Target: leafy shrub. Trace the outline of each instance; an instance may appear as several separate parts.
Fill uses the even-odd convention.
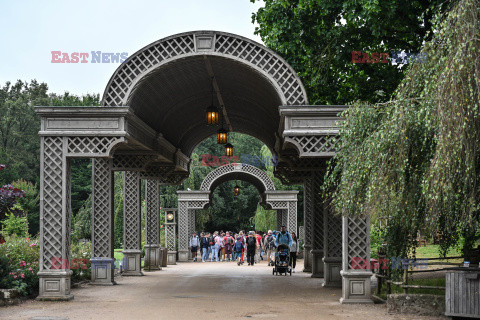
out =
[[[39,221],[39,195],[37,185],[27,181],[21,179],[16,181],[11,184],[17,189],[23,190],[26,194],[22,197],[17,197],[16,202],[21,210],[27,218],[28,224],[28,231],[32,236],[36,235],[39,231],[40,224]]]
[[[78,243],[72,243],[70,253],[70,268],[73,272],[71,279],[73,283],[91,279],[91,261],[90,263],[91,255],[91,242],[80,242]]]
[[[22,216],[16,216],[12,213],[8,214],[6,214],[6,219],[2,221],[1,220],[2,228],[2,234],[7,235],[11,235],[26,236],[27,234],[28,226],[27,222],[27,218]]]
[[[381,228],[377,226],[372,225],[371,227],[370,234],[371,256],[373,258],[378,258],[377,252],[380,247],[384,244],[386,235],[385,228]]]
[[[38,278],[37,274],[39,267],[39,247],[36,239],[35,239],[13,236],[6,237],[6,242],[0,245],[0,258],[2,256],[0,269],[4,270],[8,270],[8,274],[6,278],[1,280],[2,285],[5,285],[7,289],[12,288],[18,290],[19,294],[24,295],[31,295],[38,292]],[[5,271],[0,271],[1,273]]]

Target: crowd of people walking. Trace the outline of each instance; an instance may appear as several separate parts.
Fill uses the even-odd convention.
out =
[[[274,264],[276,247],[280,244],[287,244],[290,249],[290,265],[292,268],[292,272],[295,272],[296,260],[300,250],[298,241],[294,232],[290,234],[283,225],[280,231],[274,231],[270,230],[266,233],[259,231],[249,231],[248,234],[243,231],[236,233],[229,231],[216,231],[212,233],[208,232],[201,232],[199,236],[195,231],[189,240],[189,247],[191,251],[194,263],[200,258],[202,262],[214,262],[235,261],[238,266],[243,265],[246,257],[248,266],[252,266],[262,260],[267,260],[269,266]]]

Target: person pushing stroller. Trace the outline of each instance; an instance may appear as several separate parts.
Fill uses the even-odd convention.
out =
[[[275,245],[277,249],[275,257],[275,266],[273,270],[273,274],[284,273],[285,275],[288,273],[292,274],[291,267],[290,269],[289,264],[290,254],[289,249],[293,242],[291,235],[286,231],[286,227],[282,226],[280,231],[277,235],[275,241]]]

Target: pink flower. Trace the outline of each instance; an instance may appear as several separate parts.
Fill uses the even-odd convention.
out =
[[[14,275],[14,279],[18,278],[17,277],[17,275]]]
[[[29,264],[31,263],[27,263],[27,266],[31,265]]]
[[[33,243],[28,246],[33,247],[37,245],[36,243]]]
[[[30,238],[26,238],[27,241],[30,241]]]
[[[25,261],[21,261],[19,265],[20,265],[20,267],[26,266],[26,262]]]
[[[20,277],[21,275],[21,278],[23,278],[25,277],[24,273],[21,273]]]
[[[31,271],[32,271],[32,270],[31,266],[28,270]]]

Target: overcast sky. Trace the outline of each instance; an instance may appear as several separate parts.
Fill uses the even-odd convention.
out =
[[[49,92],[61,93],[68,91],[73,94],[98,93],[102,95],[107,82],[119,64],[115,63],[106,63],[94,64],[90,62],[82,64],[51,63],[52,57],[51,51],[60,51],[69,53],[98,51],[119,53],[126,52],[130,55],[152,42],[167,36],[181,32],[197,30],[217,30],[238,34],[259,42],[260,38],[254,35],[255,26],[251,22],[251,16],[263,3],[252,4],[249,0],[138,0],[134,1],[118,0],[89,0],[77,1],[53,0],[49,1],[19,0],[0,0],[0,85],[3,86],[6,81],[14,82],[18,79],[29,81],[33,79],[49,84]]]

